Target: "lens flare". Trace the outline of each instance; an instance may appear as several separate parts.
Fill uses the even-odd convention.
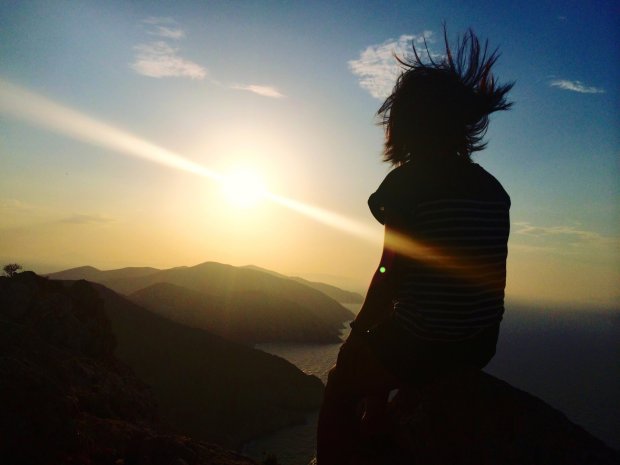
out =
[[[315,220],[320,223],[373,243],[380,243],[382,239],[376,228],[372,228],[363,223],[324,208],[268,192],[264,185],[254,174],[242,172],[227,176],[209,169],[167,149],[158,146],[135,135],[83,114],[0,78],[0,112],[17,119],[87,143],[109,149],[121,154],[139,158],[204,177],[221,184],[240,205],[248,204],[264,198],[276,204]],[[443,254],[438,250],[399,234],[386,234],[385,245],[408,257],[471,274],[472,270],[467,264]]]
[[[7,115],[90,144],[110,149],[123,154],[144,159],[159,164],[188,172],[218,181],[222,179],[222,175],[206,168],[181,156],[104,122],[99,121],[86,115],[22,88],[0,78],[0,111]]]
[[[375,228],[371,228],[360,222],[322,208],[268,192],[256,179],[248,183],[248,175],[236,175],[232,178],[191,161],[180,155],[156,145],[130,133],[98,120],[0,78],[0,112],[17,119],[69,137],[90,144],[110,149],[121,154],[139,158],[204,177],[220,183],[227,189],[244,192],[238,196],[265,198],[277,204],[311,218],[318,222],[367,240],[378,243],[381,239]]]

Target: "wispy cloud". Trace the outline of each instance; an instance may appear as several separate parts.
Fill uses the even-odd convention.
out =
[[[0,198],[0,218],[3,218],[0,222],[0,230],[21,225],[33,223],[31,222],[44,220],[53,216],[53,212],[38,205],[27,203],[17,199],[7,198]]]
[[[178,49],[171,46],[164,41],[157,41],[135,46],[136,56],[134,63],[131,66],[136,72],[145,76],[157,78],[170,77],[188,77],[194,79],[203,79],[207,73],[206,69],[198,64],[184,58],[178,55]]]
[[[140,21],[143,23],[148,25],[173,24],[177,25],[177,21],[174,18],[170,17],[162,17],[150,16]]]
[[[206,68],[195,62],[181,56],[177,42],[186,38],[186,33],[179,25],[175,19],[168,17],[149,17],[141,21],[144,30],[147,35],[156,37],[158,40],[150,40],[134,46],[135,56],[134,62],[130,65],[133,70],[139,74],[153,78],[184,77],[201,80],[206,78],[208,73]],[[220,82],[209,76],[208,82],[222,87],[250,92],[264,97],[275,98],[282,98],[287,97],[274,86],[251,84],[229,84]]]
[[[62,224],[78,225],[95,224],[109,224],[117,221],[113,218],[100,214],[73,214],[66,216],[66,211],[62,211],[52,207],[27,203],[17,199],[4,198],[0,198],[0,216],[3,220],[0,223],[0,232],[27,230],[31,231],[43,229]]]
[[[371,94],[374,98],[382,99],[388,96],[391,92],[397,77],[401,73],[401,68],[394,55],[401,57],[412,54],[411,46],[412,42],[417,46],[423,46],[425,40],[429,45],[435,42],[432,31],[425,31],[420,34],[414,35],[401,35],[398,40],[390,39],[380,44],[371,45],[361,52],[359,58],[348,62],[349,68],[359,79],[360,86]],[[432,58],[439,56],[431,51]]]
[[[550,81],[549,85],[552,87],[556,87],[562,89],[580,93],[589,94],[596,94],[605,93],[605,90],[602,88],[592,86],[588,86],[584,85],[581,81],[573,80],[558,79]]]
[[[564,245],[578,246],[587,244],[610,245],[619,243],[620,239],[616,237],[605,236],[597,232],[581,229],[574,226],[567,226],[563,225],[553,226],[535,226],[528,222],[515,222],[513,225],[513,234],[541,239],[551,239]]]
[[[188,77],[192,79],[204,79],[208,71],[202,66],[179,55],[179,48],[171,46],[168,41],[183,39],[186,35],[184,30],[179,27],[174,19],[168,18],[149,17],[141,22],[146,25],[146,34],[160,38],[159,40],[151,41],[134,46],[136,54],[133,62],[130,67],[139,74],[153,78],[176,77]]]
[[[185,37],[185,33],[182,29],[174,28],[163,26],[156,26],[156,30],[148,31],[149,34],[165,38],[177,40],[181,39]]]
[[[19,211],[31,211],[36,208],[32,205],[28,204],[16,199],[8,198],[0,198],[0,212]]]
[[[282,98],[286,96],[280,92],[274,87],[270,86],[258,85],[250,84],[252,85],[234,85],[230,86],[231,89],[242,90],[252,92],[261,96],[273,98]]]
[[[106,224],[114,222],[115,220],[109,217],[101,215],[75,214],[68,217],[64,218],[60,220],[61,223],[70,224]]]
[[[149,17],[141,22],[148,26],[146,30],[147,34],[169,39],[178,40],[185,37],[185,31],[179,27],[174,19],[165,17],[164,18],[156,17]]]

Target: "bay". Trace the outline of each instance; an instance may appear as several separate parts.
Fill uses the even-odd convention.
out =
[[[285,429],[258,439],[245,445],[242,451],[243,454],[261,463],[269,454],[276,455],[279,465],[307,465],[315,455],[316,429],[318,418],[318,411],[308,415],[305,424]],[[341,343],[328,344],[266,343],[256,345],[255,348],[283,358],[294,364],[305,373],[315,375],[325,384],[328,372],[335,363]],[[357,315],[362,304],[341,304]],[[341,333],[341,339],[345,340],[350,330],[347,323]]]

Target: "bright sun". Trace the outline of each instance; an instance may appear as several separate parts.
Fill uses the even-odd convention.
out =
[[[222,187],[225,195],[229,202],[235,206],[241,208],[250,208],[255,206],[263,199],[267,192],[266,186],[261,175],[257,171],[249,169],[237,169],[226,176],[222,183]]]

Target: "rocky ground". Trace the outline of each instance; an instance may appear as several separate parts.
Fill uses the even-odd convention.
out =
[[[361,438],[359,450],[351,465],[539,465],[609,465],[620,464],[620,453],[612,449],[541,400],[494,377],[476,370],[453,374],[421,390],[401,390],[390,404],[386,424],[378,434]]]
[[[151,388],[138,378],[130,368],[116,358],[117,341],[99,289],[85,281],[55,282],[26,271],[11,278],[0,279],[0,463],[12,464],[151,465],[250,465],[256,463],[216,444],[194,440],[171,429],[161,421]],[[360,447],[350,464],[358,465],[584,465],[611,465],[620,463],[620,455],[541,400],[483,372],[471,371],[451,375],[421,390],[402,389],[391,404],[384,428],[377,434],[360,437]]]
[[[0,403],[2,410],[0,417],[0,455],[2,464],[145,464],[175,464],[252,465],[253,461],[213,444],[196,441],[169,430],[158,420],[157,408],[150,389],[114,356],[115,339],[98,294],[88,282],[78,281],[68,286],[25,272],[10,278],[0,278]]]

